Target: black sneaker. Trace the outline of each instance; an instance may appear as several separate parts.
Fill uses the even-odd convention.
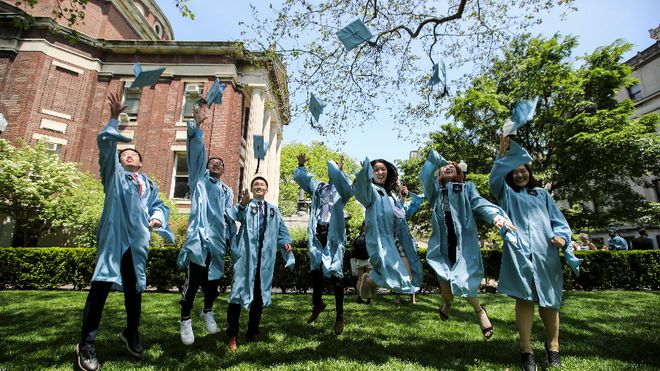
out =
[[[81,347],[78,343],[76,346],[77,359],[78,367],[83,370],[88,371],[95,371],[99,369],[99,364],[97,359],[95,349],[93,344],[85,345]]]
[[[127,347],[128,352],[134,356],[139,357],[143,356],[144,348],[142,344],[139,339],[139,335],[137,332],[133,334],[129,334],[125,328],[120,334],[120,338],[123,340]]]
[[[537,367],[533,353],[522,353],[521,356],[521,367],[523,371],[536,371]]]
[[[561,359],[559,351],[554,351],[550,350],[547,341],[544,344],[547,356],[548,363],[549,367],[553,367],[560,368],[562,367],[561,363]]]

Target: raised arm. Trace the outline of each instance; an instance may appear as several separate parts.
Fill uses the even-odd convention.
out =
[[[429,153],[428,157],[422,167],[419,177],[425,196],[429,202],[433,202],[436,199],[438,191],[438,181],[436,173],[439,168],[448,162],[436,151],[432,149]]]
[[[195,119],[188,122],[187,135],[187,160],[189,172],[189,183],[192,192],[193,186],[201,175],[205,173],[206,167],[206,150],[203,141],[203,137],[202,124],[207,118],[206,114],[200,111],[198,107],[193,107],[193,114]]]
[[[489,178],[489,184],[491,192],[498,200],[502,200],[507,186],[505,182],[506,175],[518,167],[532,161],[531,157],[527,151],[514,141],[509,139],[508,137],[501,137],[500,148],[498,156],[493,165]],[[508,153],[505,155],[507,149],[508,147]]]
[[[373,177],[373,170],[370,163],[369,159],[365,158],[361,169],[354,175],[356,176],[354,186],[354,194],[357,200],[365,207],[369,207],[373,203],[375,198],[374,191],[371,181]]]
[[[316,190],[318,188],[319,182],[313,179],[313,175],[307,172],[306,168],[303,161],[302,166],[299,161],[299,165],[294,171],[293,179],[304,191],[308,193],[313,194]]]
[[[345,173],[343,173],[341,164],[342,165],[343,161],[340,161],[340,165],[335,164],[334,161],[328,161],[328,172],[330,180],[341,197],[344,203],[347,203],[352,196],[353,195],[353,191],[349,180]]]
[[[122,169],[117,155],[117,142],[129,142],[132,140],[121,135],[118,129],[119,123],[118,119],[119,115],[126,107],[122,104],[118,94],[110,94],[109,99],[109,104],[111,113],[110,120],[97,136],[97,142],[99,150],[99,159],[101,179],[105,188],[116,172]]]

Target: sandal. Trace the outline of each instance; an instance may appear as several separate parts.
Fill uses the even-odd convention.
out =
[[[492,323],[491,326],[484,328],[481,329],[483,335],[486,340],[490,340],[492,337],[494,333]],[[484,305],[480,305],[481,310],[474,312],[479,316],[482,310],[490,322],[487,311],[486,310],[483,306]],[[480,327],[481,325],[481,321],[479,321],[480,323]]]
[[[546,352],[549,367],[554,367],[561,368],[561,362],[560,355],[559,351],[553,351],[549,349],[549,346],[547,340],[544,344],[544,345]]]
[[[523,371],[537,371],[537,366],[534,357],[533,353],[522,353],[521,356],[521,367]]]
[[[443,308],[445,308],[445,305],[449,310],[451,307],[451,305],[447,305],[447,301],[446,303],[445,301],[439,309],[439,314],[441,318],[442,321],[445,321],[449,319],[449,314],[446,314],[444,311],[443,313]]]

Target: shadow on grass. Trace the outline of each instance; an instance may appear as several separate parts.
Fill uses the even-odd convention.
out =
[[[500,295],[484,294],[479,297],[486,305],[495,329],[494,339],[488,342],[484,340],[471,307],[461,299],[456,301],[449,321],[440,321],[437,311],[440,300],[437,294],[420,296],[416,305],[409,304],[403,296],[400,306],[391,302],[392,296],[386,296],[370,305],[356,304],[354,296],[346,296],[345,312],[346,326],[344,335],[334,336],[334,299],[325,295],[328,308],[312,326],[305,323],[311,309],[310,295],[275,295],[273,306],[265,309],[262,321],[262,342],[246,343],[243,335],[246,328],[247,310],[242,313],[238,352],[232,354],[227,351],[227,337],[222,330],[214,335],[207,334],[202,322],[194,311],[193,323],[196,339],[192,346],[182,346],[178,334],[179,296],[175,294],[144,294],[141,338],[147,347],[144,358],[137,360],[128,355],[118,336],[125,323],[122,294],[114,293],[108,298],[96,346],[99,359],[106,370],[133,368],[178,369],[262,368],[275,367],[296,369],[417,368],[464,370],[517,368],[519,354],[513,300]],[[583,369],[658,368],[658,323],[654,309],[660,298],[657,292],[606,291],[602,292],[567,292],[561,320],[562,357],[567,369]],[[37,291],[0,291],[0,363],[9,370],[32,365],[36,368],[71,368],[75,360],[74,345],[79,339],[81,314],[87,292]],[[537,315],[534,326],[534,348],[539,362],[544,358],[542,325]],[[216,301],[216,319],[220,328],[224,328],[226,309],[226,295]],[[200,294],[195,309],[202,302]]]

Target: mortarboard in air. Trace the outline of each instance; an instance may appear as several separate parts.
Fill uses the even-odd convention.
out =
[[[534,97],[533,99],[529,100],[522,100],[517,102],[512,110],[512,114],[511,118],[506,121],[503,127],[503,135],[507,136],[516,134],[518,129],[524,125],[532,119],[535,113],[535,109],[538,101],[538,97]]]
[[[326,103],[322,100],[318,98],[312,93],[311,94],[309,102],[309,109],[313,117],[316,121],[318,123],[320,116],[323,112],[323,109],[326,105]]]
[[[264,159],[269,147],[269,143],[265,141],[263,136],[261,135],[254,135],[253,138],[254,157],[259,160],[260,160]]]
[[[141,64],[137,63],[133,66],[135,78],[130,88],[139,88],[147,86],[151,86],[155,84],[159,80],[161,75],[165,70],[167,68],[159,68],[151,70],[142,70]]]
[[[339,39],[343,44],[348,51],[353,49],[362,43],[372,38],[373,36],[362,20],[358,19],[352,22],[343,28],[339,30],[336,34]]]
[[[205,98],[206,102],[209,107],[213,104],[222,104],[222,96],[224,91],[226,87],[226,84],[220,84],[219,79],[220,78],[216,78],[215,82],[209,90]]]
[[[432,73],[430,78],[427,84],[431,86],[437,85],[437,84],[441,83],[442,88],[442,92],[441,96],[443,97],[448,94],[446,78],[446,67],[443,60],[433,65]]]

